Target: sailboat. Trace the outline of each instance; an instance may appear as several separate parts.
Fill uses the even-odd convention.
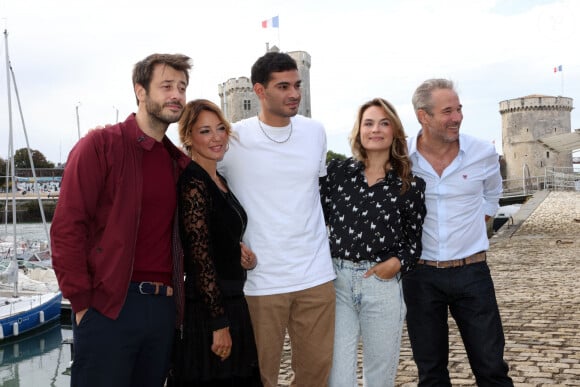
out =
[[[19,280],[20,272],[18,264],[18,239],[16,223],[16,202],[17,180],[15,171],[11,95],[11,79],[12,79],[23,125],[33,177],[36,178],[34,166],[23,118],[14,74],[10,61],[8,51],[8,34],[6,29],[4,32],[5,38],[8,102],[9,134],[9,164],[12,190],[12,201],[13,249],[6,255],[10,263],[0,275],[0,281],[13,283],[13,291],[6,295],[0,294],[0,341],[26,333],[37,329],[60,318],[62,295],[60,291],[21,292],[19,288]],[[41,200],[39,195],[38,200],[43,222],[46,228],[46,222]]]

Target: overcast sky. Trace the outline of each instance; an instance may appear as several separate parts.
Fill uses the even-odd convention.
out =
[[[501,117],[498,110],[500,101],[536,94],[572,97],[576,107],[580,101],[580,29],[574,26],[580,19],[580,1],[568,0],[316,0],[249,0],[175,1],[167,2],[144,0],[0,0],[2,30],[7,29],[9,54],[15,74],[30,145],[55,163],[64,162],[71,148],[78,139],[75,110],[78,105],[81,134],[97,125],[121,120],[137,109],[130,77],[134,63],[154,52],[181,53],[191,56],[194,64],[187,94],[188,100],[203,97],[219,104],[218,85],[228,79],[248,75],[254,61],[265,52],[266,42],[277,45],[284,51],[307,51],[312,57],[311,78],[312,116],[326,126],[330,150],[350,155],[347,137],[354,121],[357,108],[368,99],[379,96],[391,101],[397,108],[408,135],[415,135],[419,128],[410,101],[414,89],[426,78],[443,77],[455,80],[464,109],[463,131],[496,143],[497,150],[501,153]],[[6,93],[5,47],[3,40],[0,50],[0,155],[5,160],[8,149],[8,123]],[[25,146],[15,95],[12,93],[16,150]],[[279,29],[262,29],[261,21],[279,15]],[[573,129],[580,127],[580,113],[575,109],[571,113]],[[176,129],[173,124],[167,133],[177,142]],[[553,67],[563,65],[563,71],[554,74]]]

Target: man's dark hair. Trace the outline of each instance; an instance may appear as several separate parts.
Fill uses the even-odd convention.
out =
[[[257,60],[252,67],[251,72],[251,79],[252,85],[259,83],[266,86],[270,80],[272,72],[280,72],[298,69],[296,61],[289,55],[285,53],[275,52],[268,52]]]
[[[180,54],[152,54],[135,64],[132,77],[133,85],[139,84],[144,87],[147,93],[149,93],[150,84],[153,76],[153,71],[156,65],[161,64],[169,66],[178,71],[184,72],[185,73],[187,85],[189,81],[189,71],[191,67],[190,57]]]

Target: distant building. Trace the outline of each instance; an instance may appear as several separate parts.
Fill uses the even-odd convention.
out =
[[[572,152],[559,152],[543,145],[542,140],[554,136],[571,133],[571,117],[570,113],[573,108],[573,98],[538,95],[530,95],[525,97],[501,101],[499,110],[502,118],[502,144],[505,163],[505,179],[519,179],[530,176],[543,176],[547,167],[559,168],[563,167],[572,168]]]
[[[257,97],[254,92],[250,79],[247,77],[241,77],[236,79],[232,78],[228,80],[223,84],[218,86],[218,90],[221,103],[221,108],[227,120],[233,122],[256,115],[259,111],[259,102]]]
[[[260,109],[259,101],[253,90],[250,78],[244,76],[237,78],[231,78],[222,84],[218,85],[218,92],[220,99],[222,109],[227,119],[231,122],[236,122],[242,119],[257,115]],[[307,52],[301,51],[294,51],[286,53],[297,61],[299,73],[302,81],[302,96],[298,114],[311,117],[310,71],[311,63],[311,57]],[[274,46],[267,50],[270,52],[278,52],[281,50]]]

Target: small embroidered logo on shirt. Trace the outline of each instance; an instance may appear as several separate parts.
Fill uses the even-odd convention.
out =
[[[462,175],[463,179],[467,179],[467,175],[463,174],[465,175]]]

